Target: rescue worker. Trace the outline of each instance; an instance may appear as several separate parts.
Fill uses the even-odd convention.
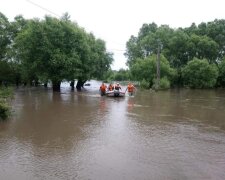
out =
[[[114,96],[117,97],[120,95],[120,90],[122,90],[122,88],[121,88],[119,83],[117,83],[114,88],[115,89],[114,92]]]
[[[101,96],[105,95],[106,93],[107,86],[103,83],[102,84],[99,89],[99,90],[101,94]]]
[[[133,84],[129,82],[125,92],[128,90],[129,97],[130,95],[131,97],[134,93],[134,92],[136,89]]]
[[[122,90],[122,88],[121,88],[119,83],[117,83],[114,88],[116,89],[114,90]]]
[[[113,91],[114,90],[114,86],[110,83],[110,85],[108,87],[108,91]]]

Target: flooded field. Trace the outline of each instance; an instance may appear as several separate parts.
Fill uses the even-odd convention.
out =
[[[225,179],[225,90],[172,90],[155,92],[138,90],[134,97],[112,98],[100,96],[98,90],[101,82],[91,81],[83,92],[71,91],[68,84],[64,83],[61,92],[52,93],[51,89],[37,88],[20,88],[15,91],[12,116],[9,120],[0,122],[0,180],[35,180],[42,179],[55,180],[59,179],[104,180],[122,180],[177,179],[205,179]]]

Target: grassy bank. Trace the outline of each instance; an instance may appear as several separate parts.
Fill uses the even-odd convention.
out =
[[[5,119],[9,116],[10,110],[9,103],[8,105],[9,100],[12,96],[13,93],[12,88],[6,88],[0,87],[0,120],[4,120]]]

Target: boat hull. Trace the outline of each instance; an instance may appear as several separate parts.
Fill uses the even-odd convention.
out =
[[[107,91],[106,94],[107,97],[124,97],[125,96],[125,92],[117,91]]]

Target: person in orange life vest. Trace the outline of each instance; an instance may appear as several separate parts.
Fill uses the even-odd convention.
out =
[[[101,85],[99,90],[101,94],[101,96],[105,95],[107,87],[103,82],[102,85]]]
[[[110,83],[110,85],[108,87],[108,91],[113,91],[114,90],[114,86]]]
[[[122,90],[122,89],[119,84],[120,83],[117,83],[114,88],[116,90]]]
[[[125,92],[128,90],[129,97],[130,95],[131,97],[134,93],[134,92],[136,89],[133,84],[132,84],[129,82]]]

